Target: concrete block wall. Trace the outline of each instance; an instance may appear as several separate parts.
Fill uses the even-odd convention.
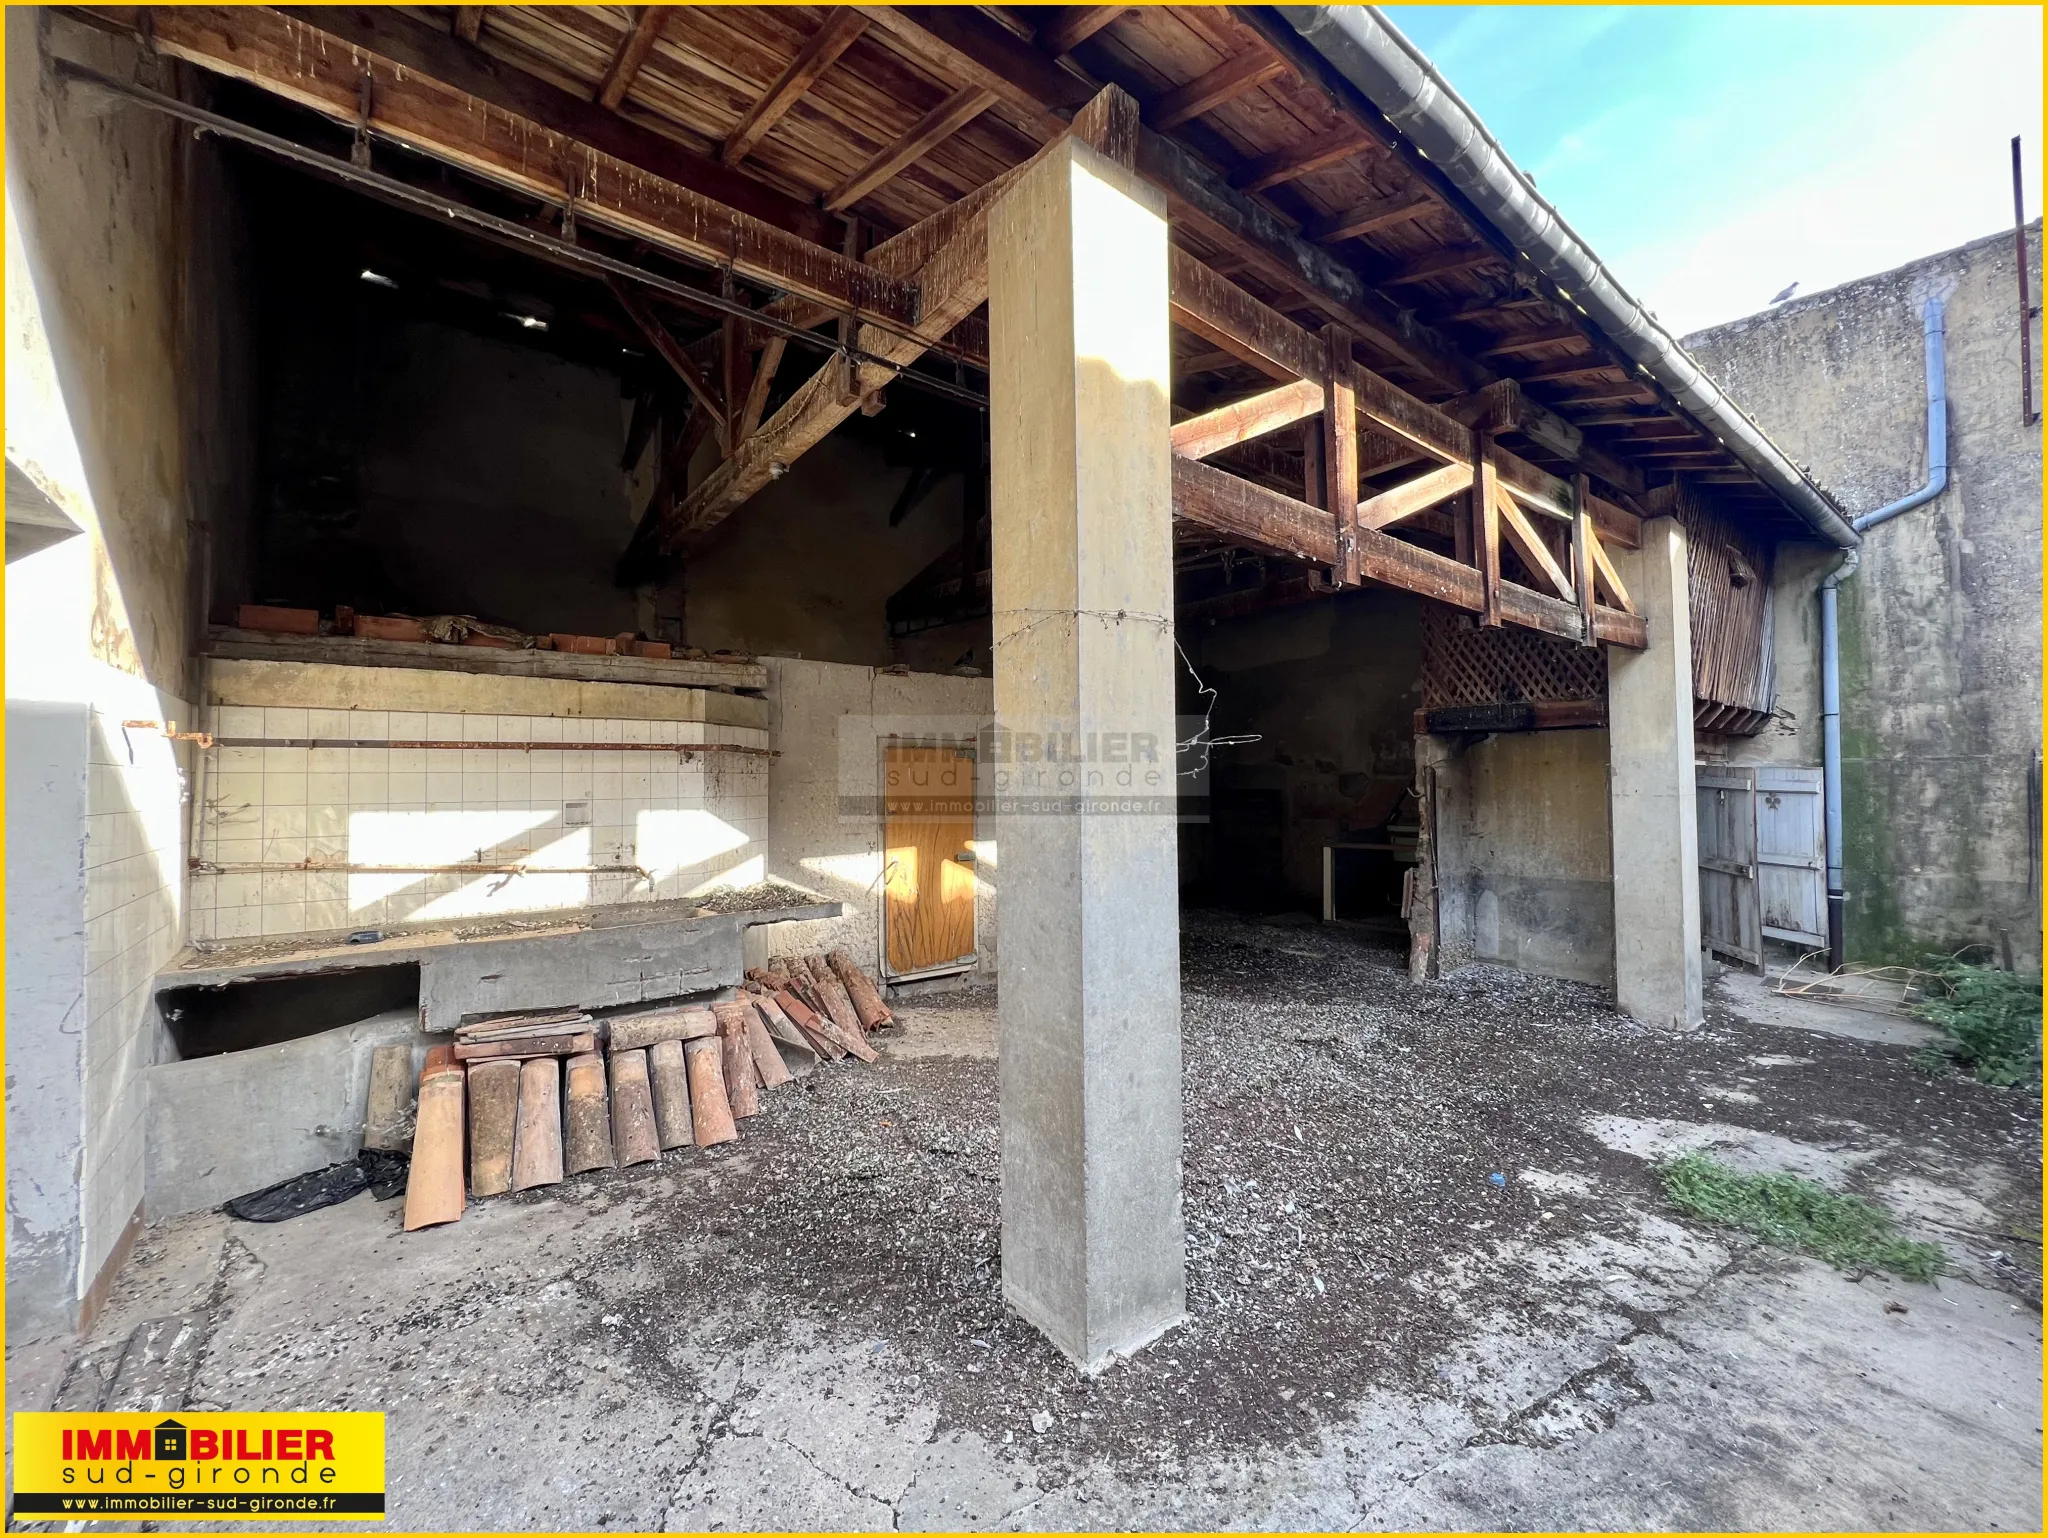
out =
[[[992,680],[919,673],[895,674],[868,667],[768,656],[770,739],[779,756],[769,761],[768,872],[845,905],[842,918],[771,926],[748,931],[746,964],[762,965],[771,952],[814,951],[844,946],[863,966],[878,968],[882,953],[884,826],[876,809],[884,738],[888,733],[973,733],[993,718]],[[996,969],[999,854],[991,829],[976,828],[976,972],[992,978]]]
[[[680,751],[689,746],[767,747],[761,702],[684,689],[280,663],[215,663],[209,670],[209,730],[220,740],[207,756],[191,896],[194,938],[220,942],[685,897],[717,884],[750,884],[764,875],[768,820],[768,762],[755,754]],[[476,748],[233,746],[284,740],[365,742],[444,741],[507,745]],[[599,744],[675,745],[677,751],[607,749]],[[463,865],[515,866],[512,873],[462,870]]]

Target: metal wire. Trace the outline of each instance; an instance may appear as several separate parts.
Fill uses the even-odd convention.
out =
[[[340,181],[373,189],[391,200],[490,234],[503,241],[545,251],[565,264],[626,278],[697,307],[735,318],[826,353],[844,353],[858,363],[888,368],[899,382],[985,410],[987,395],[826,338],[726,297],[701,290],[601,252],[581,247],[370,169],[72,61],[60,59],[53,62],[58,77],[105,90],[227,138],[267,152]],[[971,364],[959,351],[871,315],[807,300],[836,315],[918,343],[928,352]]]

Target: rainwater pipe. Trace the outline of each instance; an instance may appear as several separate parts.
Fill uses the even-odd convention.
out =
[[[1821,637],[1823,763],[1828,956],[1831,970],[1844,965],[1845,888],[1841,772],[1838,594],[1841,583],[1855,573],[1860,563],[1860,550],[1848,549],[1819,586]],[[1946,488],[1949,475],[1945,362],[1945,300],[1940,294],[1928,297],[1923,308],[1926,389],[1927,479],[1916,491],[1852,520],[1852,526],[1859,535],[1933,500]]]

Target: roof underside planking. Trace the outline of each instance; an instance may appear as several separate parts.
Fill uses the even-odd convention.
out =
[[[299,9],[283,13],[426,75],[510,104],[573,141],[663,176],[760,221],[749,277],[798,296],[779,301],[784,317],[814,327],[853,297],[862,315],[883,319],[917,290],[916,262],[888,256],[890,236],[935,219],[1030,158],[1108,83],[1136,98],[1143,122],[1135,163],[1169,191],[1175,245],[1306,331],[1343,324],[1362,366],[1467,423],[1484,418],[1515,453],[1554,477],[1587,472],[1597,493],[1637,512],[1679,472],[1708,487],[1724,512],[1766,536],[1800,537],[1804,526],[1715,440],[1516,258],[1412,147],[1293,67],[1275,44],[1277,21],[1251,7],[1139,7],[493,6]],[[1187,415],[1270,389],[1277,374],[1222,338],[1177,327],[1175,399]],[[1300,482],[1303,432],[1282,430],[1217,458],[1271,486]],[[1416,457],[1364,421],[1360,499],[1411,481]],[[792,235],[809,251],[800,285],[774,268]],[[972,359],[986,333],[971,314],[950,340]],[[760,421],[769,388],[747,373],[749,426]],[[101,20],[147,32],[139,11],[93,7]],[[717,234],[658,253],[701,260]],[[861,328],[860,346],[873,357],[893,338]],[[717,351],[698,348],[697,367],[715,367]],[[840,212],[859,220],[851,245]]]

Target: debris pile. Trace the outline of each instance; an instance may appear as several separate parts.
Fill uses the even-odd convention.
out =
[[[596,1019],[580,1009],[495,1017],[461,1026],[450,1044],[430,1048],[419,1079],[404,1222],[407,1231],[458,1220],[470,1199],[529,1189],[589,1171],[658,1161],[665,1150],[733,1142],[740,1122],[759,1113],[762,1092],[792,1081],[791,1060],[805,1070],[818,1059],[876,1061],[865,1035],[894,1021],[875,984],[842,949],[823,955],[771,958],[769,967],[751,970],[737,997]]]

